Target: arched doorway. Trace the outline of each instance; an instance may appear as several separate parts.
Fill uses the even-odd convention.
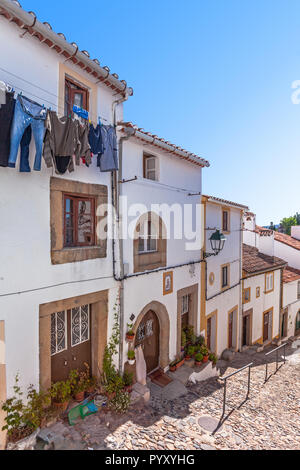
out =
[[[154,321],[152,325],[154,332],[154,336],[151,340],[151,344],[155,337],[156,338],[155,342],[149,349],[153,348],[154,353],[149,353],[149,357],[156,358],[156,361],[149,359],[149,367],[147,363],[147,373],[152,373],[150,369],[154,364],[158,364],[153,368],[159,367],[163,369],[167,367],[170,361],[169,356],[170,325],[169,315],[165,306],[157,301],[153,301],[146,305],[140,313],[133,328],[136,340],[136,344],[140,344],[138,337],[138,330],[139,326],[147,323],[147,314],[148,316],[148,321],[152,319]],[[156,348],[158,349],[158,353],[156,352]]]
[[[155,312],[150,309],[143,318],[138,326],[136,336],[135,347],[141,345],[142,347],[147,367],[147,374],[149,374],[155,370],[159,367],[159,354],[160,332],[160,327],[158,318]]]

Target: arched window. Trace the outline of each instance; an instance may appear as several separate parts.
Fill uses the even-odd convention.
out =
[[[159,235],[159,227],[156,227],[155,223],[151,219],[151,212],[146,219],[140,223],[139,238],[139,253],[148,253],[157,251],[157,242]]]
[[[299,310],[296,317],[296,324],[295,329],[297,333],[300,332],[300,310]]]
[[[134,241],[134,273],[157,269],[161,267],[165,267],[167,263],[167,240],[165,227],[161,218],[155,213],[150,212],[142,215],[139,220],[136,227]]]

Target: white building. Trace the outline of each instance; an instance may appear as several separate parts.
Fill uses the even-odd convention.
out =
[[[11,395],[16,374],[20,372],[20,386],[25,392],[29,385],[49,387],[52,380],[59,380],[67,376],[70,369],[79,367],[86,360],[91,363],[93,375],[98,375],[101,367],[104,348],[111,328],[113,307],[119,294],[119,282],[114,279],[113,270],[112,243],[99,238],[94,229],[85,247],[80,244],[69,247],[64,236],[63,223],[67,210],[63,203],[65,197],[80,206],[83,197],[86,205],[91,205],[91,218],[94,228],[101,218],[97,214],[97,207],[111,201],[111,173],[100,173],[95,157],[89,168],[82,164],[72,173],[56,177],[52,169],[46,168],[43,161],[41,172],[21,173],[16,169],[0,168],[0,208],[2,224],[0,235],[0,401]],[[63,115],[66,107],[82,100],[95,126],[100,115],[103,123],[112,125],[123,117],[123,102],[133,93],[126,83],[91,59],[86,51],[80,52],[76,45],[68,43],[62,34],[56,34],[48,23],[44,24],[18,6],[18,2],[0,0],[0,80],[12,86],[15,91]],[[30,150],[30,163],[32,167],[35,154],[35,146],[32,139]],[[77,321],[80,320],[80,340],[73,337]],[[74,102],[67,100],[67,92],[71,88]],[[2,428],[3,416],[0,410],[0,429]]]
[[[292,337],[300,334],[300,270],[295,269],[288,266],[284,271],[283,276],[283,301],[282,324],[282,328],[281,335],[283,339]]]
[[[204,257],[206,262],[202,264],[202,294],[201,317],[201,330],[204,334],[208,345],[211,350],[220,355],[227,349],[238,351],[240,343],[240,320],[242,311],[241,290],[242,266],[242,231],[243,215],[248,208],[240,204],[210,196],[203,196],[205,237]],[[207,256],[212,250],[209,239],[217,229],[225,235],[226,239],[223,250],[216,256]]]
[[[128,212],[120,202],[120,234],[130,226],[134,236],[125,234],[121,243],[121,264],[123,268],[123,304],[124,316],[123,331],[126,332],[127,323],[133,324],[136,335],[135,346],[142,344],[148,373],[158,368],[166,369],[170,362],[180,354],[182,322],[193,326],[196,335],[200,333],[200,323],[199,318],[201,294],[200,289],[201,261],[200,255],[201,241],[202,214],[199,210],[197,219],[197,208],[201,203],[202,179],[202,168],[209,166],[208,162],[138,128],[130,123],[121,123],[120,158],[121,162],[119,180],[125,182],[120,185],[120,196],[130,208],[131,214],[125,219]],[[128,345],[123,341],[123,363],[127,361]]]

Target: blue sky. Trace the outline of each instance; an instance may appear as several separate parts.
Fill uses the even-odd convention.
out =
[[[63,32],[69,41],[76,41],[80,48],[88,50],[93,58],[97,57],[103,65],[107,65],[134,88],[135,94],[126,105],[125,118],[154,133],[208,159],[212,167],[203,171],[203,188],[206,193],[249,205],[257,215],[259,224],[278,223],[282,217],[291,215],[300,210],[300,106],[292,103],[292,83],[300,78],[300,0],[188,0],[184,2],[177,0],[122,0],[106,1],[92,0],[85,2],[74,0],[43,2],[39,0],[20,0],[24,9],[34,11],[40,20],[50,22],[55,32]]]

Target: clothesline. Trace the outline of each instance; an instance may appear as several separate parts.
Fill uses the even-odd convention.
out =
[[[21,87],[11,83],[8,83],[11,87],[18,90],[23,93],[28,94],[37,99],[42,103],[45,102],[52,106],[58,110],[60,110],[61,114],[64,115],[65,107],[64,109],[64,104],[59,104],[42,97],[22,88]],[[48,94],[54,96],[57,100],[63,102],[62,98],[47,90],[42,88],[37,85],[14,74],[0,67],[1,71],[8,74],[13,77],[20,80],[25,83]],[[89,119],[97,123],[99,117],[103,121],[109,123],[109,120],[102,116],[95,113],[89,113]],[[7,79],[3,81],[3,78],[0,78],[0,81],[8,82]]]
[[[35,171],[41,171],[41,161],[43,157],[48,168],[53,167],[58,174],[64,174],[67,170],[74,171],[73,156],[78,167],[81,161],[87,166],[91,165],[93,155],[98,156],[97,165],[102,173],[118,170],[117,140],[115,127],[111,125],[93,126],[86,119],[81,126],[80,121],[69,116],[59,118],[55,110],[48,109],[43,105],[24,95],[34,95],[16,86],[22,92],[14,99],[15,91],[6,91],[4,103],[0,108],[0,167],[15,168],[19,150],[21,146],[20,161],[20,171],[29,173],[31,169],[29,163],[29,149],[32,133],[35,141],[36,151],[34,166]],[[3,82],[7,87],[7,83]]]

